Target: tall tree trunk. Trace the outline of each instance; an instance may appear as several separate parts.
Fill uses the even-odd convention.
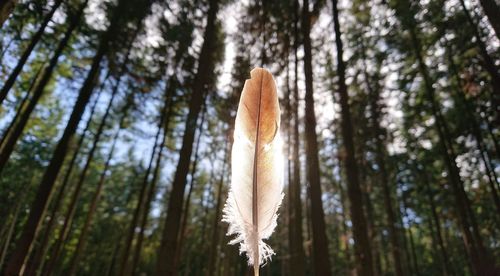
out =
[[[223,160],[220,178],[217,187],[217,197],[215,210],[215,214],[212,226],[212,236],[210,242],[210,246],[208,254],[209,258],[208,268],[207,275],[210,276],[217,275],[215,270],[218,257],[217,247],[219,243],[219,229],[220,215],[222,207],[223,198],[222,198],[224,179],[225,178],[229,148],[227,146],[228,143],[226,141],[226,145]]]
[[[447,42],[445,46],[447,53],[447,57],[451,71],[456,82],[458,87],[457,96],[462,107],[465,112],[466,117],[469,122],[471,126],[470,128],[473,135],[476,141],[477,146],[487,174],[490,191],[490,193],[497,209],[497,214],[500,214],[500,199],[497,190],[499,186],[498,177],[495,171],[495,165],[491,161],[488,153],[486,149],[481,130],[475,116],[471,111],[475,110],[472,104],[465,96],[465,92],[458,89],[462,83],[458,73],[457,67],[453,59],[452,53],[450,48]]]
[[[100,139],[106,125],[107,119],[111,111],[114,100],[118,92],[121,78],[124,73],[127,62],[124,62],[120,71],[119,76],[115,85],[113,88],[112,94],[100,123],[96,132],[93,143],[90,150],[87,155],[84,166],[79,176],[68,207],[65,217],[65,221],[53,248],[50,259],[47,266],[44,270],[44,275],[51,275],[54,270],[63,247],[69,234],[76,209],[86,177],[88,171],[92,162],[96,150],[97,150]]]
[[[290,115],[293,119],[292,140],[292,155],[293,169],[292,178],[289,184],[290,189],[289,198],[290,203],[289,210],[289,228],[290,250],[290,273],[300,276],[305,274],[305,256],[303,246],[302,215],[301,188],[300,181],[301,177],[300,154],[299,150],[300,146],[299,133],[299,127],[300,121],[298,113],[299,100],[298,83],[298,58],[297,53],[299,45],[299,32],[298,28],[299,16],[299,5],[298,0],[295,0],[294,45],[294,81],[292,110]]]
[[[45,17],[42,23],[37,31],[33,36],[28,46],[24,51],[13,70],[12,71],[7,80],[0,91],[0,106],[5,99],[9,91],[12,87],[25,64],[32,52],[35,47],[40,40],[47,26],[51,20],[55,12],[61,4],[63,0],[56,0],[56,1],[49,12]]]
[[[156,188],[158,180],[160,176],[161,163],[165,146],[168,139],[168,135],[169,127],[174,108],[174,101],[176,87],[172,80],[167,88],[165,99],[165,108],[161,111],[167,113],[161,116],[165,116],[162,123],[161,127],[163,130],[163,138],[161,144],[160,144],[152,179],[149,186],[149,190],[144,201],[145,207],[139,222],[141,223],[135,247],[131,269],[132,275],[134,275],[137,270],[143,243],[144,235],[147,225],[148,218],[154,196],[157,193]],[[147,185],[148,178],[144,177],[144,185]],[[124,274],[128,276],[128,272]]]
[[[99,178],[98,183],[91,201],[84,224],[79,237],[77,245],[70,263],[69,271],[70,271],[68,275],[76,275],[77,270],[79,262],[81,255],[85,248],[89,231],[101,194],[103,187],[105,183],[107,173],[109,169],[112,158],[115,150],[119,135],[123,127],[124,122],[128,114],[128,110],[130,106],[131,102],[128,102],[124,108],[123,108],[121,117],[118,125],[118,129],[112,139],[112,145]]]
[[[50,162],[45,172],[39,187],[36,193],[36,197],[31,207],[29,216],[15,250],[8,263],[5,273],[7,275],[15,275],[22,274],[25,261],[35,240],[43,217],[46,211],[48,205],[55,181],[59,173],[67,152],[71,140],[75,132],[98,79],[100,71],[100,64],[109,47],[111,35],[115,32],[116,26],[117,15],[115,14],[112,19],[110,26],[102,39],[92,62],[91,68],[87,75],[79,94],[63,134],[54,152]]]
[[[146,198],[146,193],[148,189],[148,183],[149,175],[152,169],[153,164],[157,149],[159,145],[158,142],[161,136],[164,125],[164,121],[166,112],[167,105],[165,101],[160,114],[160,118],[157,131],[155,137],[152,151],[148,166],[144,174],[140,192],[139,192],[137,204],[134,210],[133,216],[128,231],[125,241],[124,248],[119,265],[119,271],[117,275],[125,275],[128,269],[129,262],[130,256],[130,252],[134,238],[135,233],[138,225],[140,221],[141,211],[143,210]]]
[[[19,118],[25,111],[34,87],[41,75],[44,70],[44,65],[42,65],[37,71],[35,75],[32,79],[29,87],[21,101],[16,111],[16,113],[6,129],[3,132],[2,137],[0,141],[0,159],[2,155],[2,149],[5,142],[11,134],[12,130],[18,122]],[[4,166],[0,166],[0,175],[3,167]]]
[[[219,5],[218,0],[210,0],[203,45],[200,54],[198,68],[194,79],[191,99],[189,103],[189,112],[186,121],[183,139],[177,167],[172,185],[172,189],[168,206],[166,219],[157,261],[156,270],[156,275],[171,275],[175,274],[176,269],[174,262],[176,253],[178,248],[177,239],[179,231],[186,179],[189,169],[190,161],[192,152],[197,119],[204,101],[206,86],[210,81],[209,77],[215,65],[215,62],[213,54],[216,40],[216,31],[215,27]]]
[[[405,193],[403,193],[402,198],[403,216],[407,218],[408,220],[408,233],[410,244],[411,254],[411,258],[410,262],[413,262],[415,270],[415,275],[420,275],[420,268],[418,262],[415,246],[414,240],[413,237],[411,221],[409,218],[407,211],[407,204],[406,197]]]
[[[479,0],[480,3],[483,9],[483,10],[487,17],[496,34],[497,37],[500,41],[500,6],[494,1],[496,0]]]
[[[17,0],[6,0],[1,2],[0,3],[0,28],[2,27],[4,22],[8,19],[9,15],[11,14],[15,7],[17,3]]]
[[[394,262],[394,269],[395,275],[401,276],[404,275],[401,257],[401,251],[395,214],[391,195],[392,193],[389,187],[390,180],[386,165],[385,157],[386,153],[384,141],[382,139],[384,131],[380,125],[380,110],[378,102],[380,98],[380,94],[377,85],[372,85],[367,69],[366,59],[366,55],[364,47],[361,42],[363,61],[363,72],[370,99],[370,105],[372,117],[373,136],[375,139],[375,157],[378,167],[379,182],[382,187],[382,192],[384,200],[384,205],[387,216],[388,232],[391,243],[392,255]]]
[[[362,200],[362,195],[360,186],[355,154],[355,148],[353,138],[354,136],[350,111],[348,100],[347,87],[345,81],[345,64],[343,60],[343,48],[339,23],[339,14],[337,6],[337,0],[333,0],[333,11],[335,35],[335,39],[337,50],[337,71],[339,80],[338,85],[338,90],[340,97],[341,114],[342,120],[341,125],[342,135],[345,151],[345,163],[347,180],[348,194],[350,202],[351,217],[353,226],[354,248],[356,260],[356,269],[361,276],[368,275],[373,275],[373,266],[371,250],[366,225],[366,219],[363,211]]]
[[[49,243],[52,236],[52,232],[56,224],[57,217],[62,205],[64,196],[66,195],[66,191],[71,175],[79,154],[89,130],[95,111],[104,87],[105,79],[93,103],[89,113],[89,117],[75,148],[71,159],[68,165],[62,182],[60,185],[57,195],[52,204],[53,206],[49,216],[49,220],[46,224],[41,240],[38,247],[35,251],[32,258],[30,258],[27,264],[26,271],[26,275],[38,275],[38,271],[44,264],[44,260],[47,256],[46,253],[49,247]]]
[[[445,246],[443,236],[441,230],[441,222],[438,215],[436,205],[432,191],[429,183],[430,183],[425,170],[420,171],[416,165],[414,169],[418,170],[419,175],[423,178],[422,181],[424,183],[424,187],[425,193],[429,201],[429,205],[431,210],[432,219],[436,227],[436,234],[438,245],[442,260],[441,264],[443,268],[444,275],[454,275],[453,270],[450,264],[450,260],[449,259],[447,250]]]
[[[316,122],[313,93],[312,55],[310,33],[310,19],[309,4],[308,0],[303,0],[302,23],[302,27],[304,50],[304,68],[306,89],[305,100],[305,132],[307,168],[307,179],[309,183],[311,211],[314,265],[314,274],[319,275],[331,275],[330,261],[323,206],[322,205],[322,195],[320,179],[320,173],[318,151],[319,153],[316,130]]]
[[[43,73],[39,81],[35,77],[34,83],[36,83],[33,95],[25,109],[20,116],[19,121],[15,123],[10,134],[7,135],[4,143],[2,143],[0,150],[0,174],[5,166],[18,140],[27,124],[30,116],[42,95],[47,84],[50,80],[53,72],[63,51],[66,47],[71,37],[73,32],[79,24],[87,2],[86,0],[79,8],[75,17],[71,17],[69,26],[65,33],[63,38],[58,45],[49,63],[48,67],[43,70]]]
[[[179,232],[178,243],[179,244],[178,251],[176,254],[175,267],[178,267],[179,262],[182,256],[182,249],[183,243],[187,235],[187,223],[189,216],[189,212],[191,201],[191,196],[194,188],[196,171],[199,157],[199,149],[201,138],[203,135],[203,127],[205,119],[206,113],[206,103],[204,103],[200,122],[198,128],[198,135],[195,148],[193,163],[192,161],[190,176],[191,174],[188,193],[186,197],[186,201],[183,209],[183,213],[181,223],[181,227]]]
[[[0,270],[2,269],[10,242],[13,236],[15,227],[18,220],[19,214],[23,205],[25,199],[28,193],[29,189],[23,189],[17,197],[16,203],[13,214],[8,227],[4,243],[0,253]],[[30,182],[31,185],[33,181],[33,178]],[[4,223],[7,224],[7,220],[5,220]]]
[[[449,181],[456,203],[458,219],[462,229],[464,243],[474,268],[476,275],[488,275],[494,271],[494,265],[487,261],[487,253],[482,243],[479,231],[475,222],[474,214],[472,212],[471,204],[464,190],[463,183],[460,177],[457,166],[455,162],[455,156],[446,126],[438,105],[435,99],[435,93],[430,76],[422,55],[420,41],[418,38],[415,24],[409,26],[410,36],[417,61],[419,72],[422,76],[427,97],[432,109],[438,134],[441,151],[448,174]]]

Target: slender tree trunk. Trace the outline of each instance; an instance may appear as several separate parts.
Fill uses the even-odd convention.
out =
[[[431,189],[429,180],[425,171],[426,170],[422,171],[418,170],[419,174],[423,177],[422,181],[424,184],[425,193],[429,201],[429,205],[431,210],[432,219],[436,227],[436,234],[438,245],[442,260],[441,264],[445,275],[452,275],[454,274],[450,264],[450,259],[449,261],[448,253],[445,246],[441,230],[441,222],[437,213],[436,205],[433,194]],[[415,166],[417,170],[419,168]]]
[[[166,112],[164,121],[161,126],[163,130],[163,138],[159,148],[152,180],[151,181],[148,193],[144,202],[145,206],[140,219],[140,230],[137,238],[131,269],[133,276],[137,271],[138,265],[142,248],[142,245],[147,224],[149,213],[151,208],[154,195],[156,195],[156,188],[159,176],[160,176],[161,163],[163,155],[163,150],[167,141],[170,122],[173,113],[174,105],[173,99],[174,101],[176,87],[172,81],[167,88],[165,99],[165,107],[162,112]],[[144,185],[147,185],[148,177],[144,177]]]
[[[117,275],[123,275],[127,272],[130,255],[130,251],[133,242],[136,229],[140,221],[141,212],[145,203],[145,199],[147,190],[149,175],[151,171],[158,146],[159,146],[158,142],[161,135],[164,124],[165,115],[167,106],[165,103],[160,114],[160,120],[158,126],[157,132],[155,136],[154,143],[150,159],[145,173],[143,179],[140,192],[139,192],[137,205],[136,205],[130,226],[127,234],[121,259],[119,263],[119,271]]]
[[[76,248],[70,263],[69,271],[69,275],[76,275],[77,270],[81,255],[85,248],[89,231],[101,194],[106,179],[106,175],[109,169],[112,158],[115,150],[119,135],[123,127],[123,124],[128,114],[128,110],[130,106],[130,101],[124,108],[118,125],[119,127],[112,139],[113,142],[104,166],[100,175],[97,186],[90,204],[84,224],[80,234]]]
[[[9,245],[11,240],[13,236],[15,227],[18,220],[19,212],[20,212],[29,189],[23,189],[17,199],[16,206],[14,209],[14,212],[7,231],[5,241],[1,250],[0,255],[0,271],[3,267],[3,266]],[[7,220],[5,220],[5,223],[7,223]]]
[[[0,30],[3,25],[3,24],[8,18],[14,9],[17,3],[17,0],[6,0],[1,2],[0,3]]]
[[[328,246],[328,240],[326,234],[326,229],[323,206],[322,205],[322,195],[320,179],[320,173],[318,151],[319,153],[316,130],[316,121],[314,105],[313,89],[312,55],[310,33],[310,19],[309,4],[308,0],[303,0],[302,23],[302,27],[304,47],[304,68],[306,89],[305,100],[305,132],[307,168],[307,179],[309,183],[310,191],[311,214],[313,238],[314,273],[317,275],[331,275],[331,270]]]
[[[208,253],[209,259],[207,275],[210,276],[217,275],[215,270],[218,257],[217,247],[219,243],[219,229],[220,215],[222,207],[222,203],[223,199],[222,197],[224,180],[226,172],[226,165],[228,157],[229,148],[227,148],[227,141],[226,144],[224,155],[221,173],[217,188],[217,198],[215,210],[215,214],[212,226],[212,236],[210,242],[210,248]]]
[[[203,134],[203,127],[205,119],[206,113],[206,102],[203,106],[202,114],[200,122],[198,129],[198,135],[196,143],[193,162],[191,166],[191,170],[190,175],[191,175],[188,193],[187,195],[181,222],[181,227],[179,232],[178,243],[179,244],[178,251],[176,254],[175,267],[178,267],[179,262],[182,256],[182,248],[184,240],[186,237],[187,222],[189,217],[189,210],[191,201],[191,197],[193,189],[195,182],[195,176],[198,162],[199,154],[199,149],[201,138]]]
[[[24,113],[26,109],[26,105],[28,104],[32,91],[40,76],[44,69],[44,68],[43,64],[37,71],[34,77],[32,78],[30,86],[19,104],[16,113],[14,117],[8,126],[4,131],[0,143],[0,159],[2,156],[2,149],[5,142],[11,133],[12,130],[15,126],[18,121],[20,116]],[[4,166],[0,166],[0,173],[1,175],[2,167]]]
[[[82,15],[87,2],[86,0],[79,8],[77,15],[71,18],[71,21],[69,26],[65,33],[63,38],[58,45],[49,63],[48,67],[43,70],[43,73],[39,81],[35,78],[34,83],[36,81],[35,90],[31,99],[19,118],[19,122],[15,123],[10,135],[6,136],[5,143],[2,143],[0,150],[0,174],[5,166],[18,140],[27,124],[28,121],[34,109],[42,95],[47,84],[50,80],[53,72],[63,51],[66,47],[71,37],[73,32],[79,24]]]
[[[209,81],[209,77],[215,65],[215,61],[212,54],[214,50],[216,38],[215,25],[219,5],[218,0],[210,0],[203,45],[201,50],[197,72],[194,79],[191,99],[189,103],[189,112],[186,121],[182,145],[179,156],[177,168],[172,185],[172,189],[168,206],[164,229],[157,262],[156,271],[156,275],[171,275],[175,274],[176,268],[174,262],[176,253],[178,248],[177,239],[179,232],[181,215],[184,198],[183,196],[192,152],[197,119],[204,101],[205,93],[205,87]]]
[[[347,87],[345,81],[345,65],[343,59],[343,48],[339,23],[339,13],[337,7],[337,1],[333,0],[333,12],[334,18],[335,38],[337,49],[337,61],[338,65],[339,89],[342,121],[341,124],[342,135],[345,151],[345,161],[348,189],[348,196],[351,202],[350,206],[353,229],[353,235],[355,242],[354,248],[356,259],[356,269],[361,276],[368,275],[373,275],[373,264],[370,244],[369,242],[366,224],[366,219],[363,211],[361,190],[359,182],[358,170],[356,162],[354,141],[353,140],[353,131],[349,104],[348,101]]]
[[[52,210],[49,216],[49,220],[45,227],[41,241],[31,260],[27,263],[26,274],[29,275],[38,275],[38,271],[44,264],[43,259],[46,258],[46,253],[49,247],[49,242],[52,235],[52,232],[56,224],[57,216],[63,202],[63,198],[66,193],[70,177],[78,156],[83,145],[84,140],[87,135],[101,94],[109,74],[108,73],[93,103],[89,113],[89,117],[75,148],[71,159],[68,165],[62,182],[59,188],[59,190],[54,200]]]
[[[499,186],[498,177],[495,172],[495,166],[491,162],[489,155],[486,149],[481,131],[474,114],[471,111],[475,109],[470,102],[466,99],[463,91],[457,91],[457,96],[464,109],[466,114],[465,114],[471,126],[471,130],[476,142],[482,160],[485,167],[486,172],[489,182],[490,193],[497,209],[497,213],[500,214],[500,199],[497,190]],[[448,45],[444,45],[447,50],[447,57],[449,62],[449,66],[453,75],[458,86],[460,86],[461,82],[456,65],[455,65],[450,47]]]
[[[300,276],[305,274],[305,256],[303,246],[302,215],[301,188],[300,181],[301,177],[300,154],[299,150],[300,146],[299,133],[299,127],[300,121],[298,113],[299,100],[298,83],[298,58],[297,53],[299,45],[299,32],[298,28],[299,14],[299,5],[298,0],[295,1],[294,44],[294,78],[293,99],[293,103],[291,107],[291,115],[293,119],[292,140],[293,138],[292,147],[293,177],[289,183],[290,189],[289,199],[290,203],[289,210],[290,214],[289,227],[290,251],[290,273]]]
[[[47,26],[51,20],[55,12],[61,4],[63,0],[56,0],[56,1],[49,12],[45,17],[42,23],[37,31],[33,36],[28,46],[24,51],[8,78],[0,91],[0,106],[5,99],[9,91],[12,87],[25,64],[32,52],[35,47],[40,40]],[[0,7],[0,21],[0,25],[3,23],[2,19],[3,7]]]
[[[483,9],[483,10],[487,17],[496,34],[497,37],[500,41],[500,6],[494,1],[496,0],[479,0],[480,3]]]
[[[54,270],[61,252],[70,230],[76,209],[77,204],[81,195],[81,190],[85,181],[87,173],[93,160],[94,154],[98,147],[98,144],[105,127],[107,119],[111,111],[113,102],[117,94],[121,80],[122,74],[125,72],[126,61],[120,71],[118,79],[113,89],[111,97],[106,108],[105,114],[103,116],[96,132],[93,143],[89,152],[83,168],[79,176],[72,195],[70,203],[67,210],[63,226],[56,241],[48,264],[44,271],[44,275],[51,275]]]
[[[449,182],[453,192],[456,202],[457,211],[459,222],[462,228],[464,243],[474,268],[475,274],[482,275],[488,275],[495,270],[493,263],[487,261],[487,253],[483,246],[474,216],[471,209],[471,204],[464,190],[463,184],[459,174],[455,159],[451,142],[449,140],[449,132],[446,127],[435,98],[431,80],[421,52],[420,40],[418,39],[415,26],[410,26],[410,36],[418,64],[419,71],[423,78],[426,94],[431,106],[433,114],[436,120],[436,127],[438,134],[441,150],[448,172]]]
[[[382,187],[382,192],[384,199],[384,205],[387,216],[388,231],[391,242],[392,255],[394,262],[394,267],[395,275],[401,276],[404,275],[401,257],[401,251],[395,214],[391,196],[392,192],[389,186],[390,181],[385,162],[385,149],[384,142],[382,139],[383,135],[383,131],[380,125],[380,109],[378,103],[380,97],[378,89],[374,88],[370,80],[370,77],[367,70],[365,50],[362,45],[363,67],[364,76],[367,88],[370,95],[370,105],[372,116],[372,122],[374,133],[373,137],[375,138],[375,158],[379,168],[378,171],[380,183]]]
[[[35,240],[43,217],[46,211],[48,205],[55,181],[59,173],[67,152],[71,140],[76,130],[84,111],[93,91],[100,72],[101,62],[109,47],[109,42],[112,34],[114,34],[116,27],[117,13],[112,18],[110,27],[102,39],[96,54],[93,59],[91,68],[80,91],[69,120],[62,136],[54,152],[51,160],[45,172],[37,192],[36,197],[30,209],[30,213],[27,222],[24,227],[23,232],[15,250],[9,261],[5,274],[8,275],[15,275],[22,274],[25,261]]]

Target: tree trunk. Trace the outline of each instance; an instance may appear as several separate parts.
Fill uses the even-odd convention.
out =
[[[26,274],[29,275],[37,275],[38,269],[44,265],[43,259],[46,259],[46,253],[49,247],[49,242],[52,235],[52,232],[56,224],[57,216],[63,202],[63,198],[66,193],[66,191],[72,171],[77,160],[78,155],[83,145],[83,143],[91,125],[93,116],[106,81],[107,77],[106,77],[91,108],[86,125],[78,141],[72,156],[56,197],[52,205],[53,205],[52,210],[49,216],[50,218],[43,232],[42,240],[41,241],[31,260],[27,263]]]
[[[30,189],[23,189],[22,191],[21,189],[21,194],[17,196],[16,207],[14,208],[14,212],[11,220],[8,227],[4,244],[0,254],[0,270],[3,266],[9,245],[14,233],[14,229],[18,220],[19,214],[23,205],[23,203],[26,197],[29,190]],[[7,224],[7,220],[5,220],[4,224]],[[32,184],[33,180],[29,182]]]
[[[465,96],[465,92],[460,90],[456,93],[460,103],[471,126],[470,128],[473,135],[476,141],[477,146],[487,174],[491,197],[497,209],[497,214],[500,214],[500,199],[498,194],[497,187],[499,187],[498,177],[495,171],[495,165],[491,161],[488,153],[486,149],[480,127],[472,111],[475,110],[472,104],[468,100]],[[455,65],[450,47],[446,43],[445,47],[447,51],[447,56],[450,68],[454,78],[457,83],[457,89],[459,89],[461,82],[456,65]],[[496,221],[498,222],[498,218]]]
[[[82,15],[87,2],[86,0],[79,8],[77,15],[71,18],[71,21],[69,26],[65,33],[63,38],[58,45],[49,63],[48,67],[43,70],[43,74],[38,82],[36,77],[33,83],[36,83],[33,95],[25,109],[20,116],[19,121],[15,123],[10,133],[6,133],[6,139],[4,143],[2,143],[0,150],[0,174],[5,166],[18,140],[27,124],[30,116],[42,95],[47,84],[50,80],[53,72],[63,51],[66,47],[71,37],[73,32],[79,24]]]
[[[178,251],[176,254],[175,267],[178,267],[179,262],[182,256],[182,248],[184,240],[186,237],[187,222],[189,217],[189,210],[191,201],[191,197],[193,189],[193,185],[195,184],[195,176],[198,162],[199,154],[199,149],[201,138],[203,134],[203,127],[205,119],[206,113],[206,103],[204,103],[200,123],[198,127],[198,133],[199,133],[197,138],[196,143],[193,162],[191,166],[191,170],[190,175],[191,175],[188,193],[187,195],[181,222],[181,227],[179,232],[178,243],[179,244]]]
[[[158,142],[161,135],[164,123],[165,116],[167,105],[165,103],[160,114],[160,120],[158,126],[157,132],[155,136],[154,143],[150,159],[145,173],[143,179],[140,191],[138,197],[138,201],[132,218],[126,239],[119,267],[119,271],[117,275],[125,275],[128,269],[129,260],[130,256],[130,251],[133,242],[136,229],[140,221],[141,212],[145,203],[145,198],[147,190],[149,175],[151,171],[158,146],[159,146]]]
[[[299,32],[298,28],[299,14],[299,5],[298,0],[295,0],[294,44],[294,79],[293,102],[290,115],[293,119],[292,140],[292,155],[293,169],[292,178],[289,183],[290,191],[288,196],[290,201],[289,212],[289,228],[290,250],[290,273],[300,276],[305,274],[305,256],[303,246],[302,215],[301,188],[300,181],[301,177],[300,154],[299,150],[300,146],[299,133],[299,126],[300,122],[298,112],[299,101],[298,82],[298,58],[297,53],[299,45]]]
[[[37,192],[36,197],[30,209],[30,213],[27,222],[24,227],[21,237],[5,271],[6,276],[22,274],[25,261],[36,238],[42,219],[46,211],[48,205],[55,181],[59,173],[67,152],[71,140],[75,132],[98,79],[100,71],[100,64],[109,47],[109,43],[111,36],[117,27],[115,22],[119,16],[115,14],[112,19],[110,26],[101,41],[98,50],[94,57],[90,71],[89,71],[81,89],[63,134],[54,152],[51,160],[45,172]]]
[[[487,275],[492,274],[495,269],[493,264],[487,260],[487,254],[481,240],[475,220],[474,215],[471,210],[471,204],[464,190],[462,181],[458,172],[457,166],[455,162],[455,157],[447,129],[434,96],[434,90],[431,79],[423,59],[421,51],[420,41],[417,36],[415,24],[409,29],[415,57],[416,56],[419,71],[423,78],[426,93],[428,100],[431,104],[432,112],[436,121],[435,123],[438,134],[441,151],[448,172],[449,182],[453,192],[456,203],[458,219],[462,229],[464,243],[474,268],[476,275]]]
[[[439,249],[441,254],[442,262],[441,262],[443,269],[445,275],[454,275],[445,245],[441,230],[441,223],[437,211],[436,205],[432,191],[429,183],[430,183],[425,170],[421,171],[415,165],[415,169],[418,170],[419,175],[423,177],[422,181],[424,184],[425,193],[429,201],[429,205],[431,209],[432,219],[436,227],[436,235]]]
[[[40,40],[43,34],[45,29],[51,20],[55,12],[61,4],[63,0],[56,0],[56,1],[49,12],[45,17],[42,23],[37,31],[33,36],[28,46],[24,51],[8,78],[0,91],[0,106],[5,99],[9,91],[12,87],[26,62],[37,44]],[[0,14],[0,23],[4,23],[1,19],[2,14]],[[1,13],[3,13],[3,6],[2,9]]]
[[[173,99],[174,101],[176,87],[172,81],[167,88],[165,99],[165,108],[161,111],[167,113],[161,116],[166,116],[161,123],[160,128],[163,129],[163,138],[159,147],[159,151],[157,157],[155,167],[147,196],[144,202],[145,206],[139,221],[141,223],[139,232],[136,243],[133,257],[131,275],[135,275],[136,274],[142,248],[142,245],[147,224],[149,214],[153,199],[156,194],[156,187],[160,173],[163,150],[167,141],[170,122],[173,113],[174,105]],[[148,179],[148,175],[144,179],[144,185],[147,185]],[[124,274],[128,276],[128,272]],[[154,161],[152,158],[150,162]]]
[[[312,223],[314,259],[314,274],[319,275],[331,275],[330,261],[323,206],[322,205],[322,195],[320,179],[320,174],[316,128],[316,121],[314,105],[313,89],[312,55],[310,33],[310,19],[309,4],[308,0],[303,0],[302,25],[304,48],[304,68],[306,89],[305,100],[305,134],[306,146],[307,168],[307,179],[309,183],[310,191],[311,217]]]
[[[6,0],[1,2],[0,3],[0,30],[3,25],[3,24],[8,18],[14,9],[17,3],[17,0]]]
[[[220,216],[222,205],[223,198],[222,198],[224,179],[226,172],[226,164],[228,161],[228,153],[230,149],[226,145],[225,149],[224,156],[221,173],[217,189],[217,197],[214,220],[212,227],[212,236],[210,242],[210,248],[208,253],[209,259],[207,275],[210,276],[216,275],[216,271],[215,271],[218,254],[217,250],[217,246],[219,242],[219,228]]]
[[[419,266],[416,252],[415,245],[411,228],[412,228],[411,222],[407,213],[407,203],[405,193],[403,193],[402,198],[403,216],[407,218],[409,226],[408,227],[408,234],[410,243],[411,253],[411,261],[413,262],[415,270],[415,275],[420,275],[420,270]]]
[[[364,47],[361,42],[363,61],[363,71],[366,84],[369,93],[371,113],[372,115],[373,136],[375,139],[375,156],[376,162],[379,168],[378,171],[379,180],[382,187],[382,192],[384,199],[384,205],[387,216],[388,232],[391,243],[392,255],[394,262],[394,269],[395,275],[401,276],[404,275],[401,257],[401,250],[398,235],[397,222],[392,201],[391,190],[389,187],[390,179],[387,171],[385,158],[386,152],[384,141],[382,139],[384,136],[382,128],[380,125],[380,110],[378,102],[380,98],[380,94],[377,86],[373,86],[370,80],[370,77],[367,71],[366,56]]]
[[[494,1],[496,0],[479,0],[480,3],[489,21],[495,32],[498,39],[500,40],[500,6]]]
[[[103,116],[96,132],[93,143],[89,152],[83,168],[79,176],[73,192],[69,206],[65,216],[65,221],[53,248],[48,265],[44,270],[44,275],[51,275],[54,270],[61,252],[70,230],[76,209],[77,204],[81,195],[81,190],[85,181],[88,169],[89,169],[93,159],[95,151],[97,150],[100,139],[106,125],[106,122],[111,110],[113,102],[117,94],[121,79],[126,67],[126,63],[125,61],[120,71],[118,79],[113,89],[111,97],[106,108],[105,114]]]
[[[189,103],[189,112],[186,121],[183,139],[176,171],[172,185],[172,190],[170,196],[162,239],[159,251],[156,269],[156,275],[173,275],[176,271],[176,267],[174,266],[175,254],[178,248],[177,239],[179,232],[181,215],[184,198],[184,191],[192,152],[197,119],[204,101],[206,86],[208,84],[210,75],[215,65],[215,61],[213,55],[215,45],[216,35],[215,23],[217,19],[217,14],[219,5],[218,0],[210,0],[203,45],[200,54],[198,69],[194,79],[191,99]]]
[[[115,150],[119,135],[123,127],[123,124],[128,114],[128,110],[130,106],[130,101],[124,108],[118,125],[119,128],[112,139],[113,142],[104,166],[100,175],[97,186],[90,204],[84,224],[80,234],[76,248],[70,263],[69,275],[76,275],[77,270],[79,262],[81,255],[85,248],[89,231],[101,194],[106,179],[106,175],[109,169],[110,164]]]
[[[366,225],[366,219],[363,211],[362,200],[362,195],[360,186],[355,154],[355,148],[353,138],[353,131],[349,104],[348,101],[347,87],[345,81],[345,65],[343,59],[343,48],[341,39],[341,35],[339,23],[339,13],[337,7],[337,1],[333,0],[333,11],[335,35],[335,40],[337,48],[338,78],[339,76],[338,90],[340,97],[341,114],[342,120],[341,124],[342,136],[345,152],[345,163],[348,188],[348,195],[350,202],[351,217],[353,226],[353,235],[355,243],[354,247],[356,259],[356,269],[361,276],[368,275],[373,275],[373,266],[371,250]]]
[[[32,78],[30,86],[19,104],[14,117],[11,121],[7,128],[3,131],[3,133],[2,137],[0,141],[0,159],[2,156],[2,149],[5,142],[11,134],[12,129],[14,128],[18,121],[20,116],[25,112],[26,108],[26,106],[28,103],[34,87],[38,80],[44,70],[44,65],[42,65],[37,71],[34,77]],[[1,175],[2,167],[4,166],[0,166],[0,173]]]

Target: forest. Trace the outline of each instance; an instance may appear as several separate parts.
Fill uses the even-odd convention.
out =
[[[0,275],[128,275],[259,275],[356,275],[363,276],[446,275],[499,276],[500,268],[500,3],[495,0],[239,0],[0,0]],[[282,117],[279,132],[283,141],[283,194],[274,232],[266,241],[275,254],[255,271],[234,240],[224,214],[235,163],[231,161],[236,116],[242,90],[253,68],[263,67],[273,74]]]

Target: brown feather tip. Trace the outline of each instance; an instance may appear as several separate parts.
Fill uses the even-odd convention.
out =
[[[251,78],[246,81],[240,99],[240,106],[239,104],[237,119],[241,121],[242,130],[245,135],[251,142],[255,142],[255,136],[257,132],[257,126],[256,122],[259,104],[259,98],[261,103],[260,130],[260,135],[259,140],[262,146],[273,140],[277,133],[280,122],[280,111],[277,92],[274,79],[271,73],[267,70],[263,68],[254,68],[251,72]],[[262,89],[262,95],[259,94]]]

